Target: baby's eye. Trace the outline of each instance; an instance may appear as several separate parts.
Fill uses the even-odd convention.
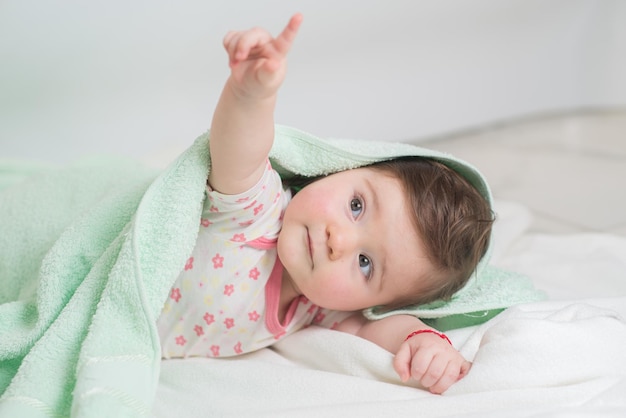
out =
[[[353,217],[356,218],[360,215],[363,209],[363,205],[361,199],[356,197],[352,199],[350,203],[350,207]]]
[[[359,258],[359,267],[361,271],[366,278],[366,279],[370,279],[372,275],[372,271],[371,260],[366,256],[360,253]]]

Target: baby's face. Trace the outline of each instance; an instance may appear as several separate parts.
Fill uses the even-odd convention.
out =
[[[416,281],[428,276],[433,268],[425,253],[423,243],[414,228],[403,188],[399,180],[370,168],[360,168],[334,174],[308,185],[295,195],[285,211],[282,228],[278,240],[278,255],[285,269],[284,280],[290,280],[294,288],[318,306],[334,310],[351,311],[394,302],[417,288]]]

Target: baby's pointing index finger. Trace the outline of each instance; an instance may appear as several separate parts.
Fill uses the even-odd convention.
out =
[[[287,52],[294,40],[298,32],[300,26],[302,22],[303,18],[302,14],[296,12],[291,18],[289,22],[277,38],[277,40],[283,53]]]

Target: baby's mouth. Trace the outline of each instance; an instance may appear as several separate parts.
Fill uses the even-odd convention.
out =
[[[307,247],[312,266],[314,265],[313,258],[314,249],[313,251],[312,241],[309,233],[309,229],[307,227],[306,229],[307,243]]]

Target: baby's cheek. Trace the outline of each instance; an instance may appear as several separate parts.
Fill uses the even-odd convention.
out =
[[[332,305],[331,309],[340,310],[353,310],[355,301],[358,300],[358,292],[352,287],[347,284],[345,279],[338,277],[330,277],[325,285],[321,295],[328,302],[327,305]]]

